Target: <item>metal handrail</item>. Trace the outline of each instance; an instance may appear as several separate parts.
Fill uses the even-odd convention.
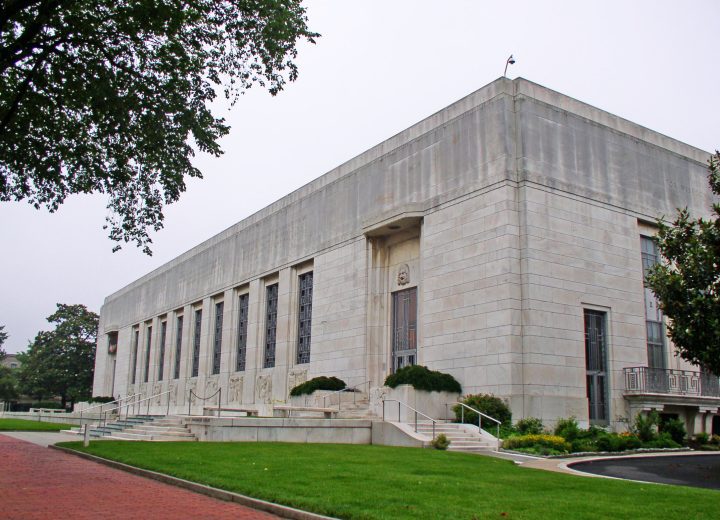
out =
[[[83,413],[96,408],[101,408],[104,406],[115,403],[119,403],[126,399],[130,399],[135,397],[136,396],[140,394],[138,393],[130,395],[124,398],[120,398],[106,403],[101,403],[97,405],[88,408],[82,409],[80,411],[80,419],[82,420]],[[101,412],[102,414],[102,409]]]
[[[147,401],[147,406],[146,415],[149,415],[150,400],[163,395],[168,394],[172,392],[172,390],[167,390],[167,391],[156,394],[150,396],[135,402],[134,405],[134,412],[136,408],[136,406],[145,401]],[[169,397],[168,399],[168,409],[169,407]],[[126,416],[127,418],[127,413]]]
[[[222,388],[220,387],[214,393],[207,397],[201,397],[196,394],[192,388],[189,392],[188,403],[188,416],[192,416],[191,411],[192,397],[193,395],[198,399],[202,400],[203,402],[210,399],[216,395],[218,395],[218,400],[217,404],[218,412],[218,417],[220,416],[221,402]]]
[[[340,393],[349,391],[350,390],[354,390],[358,387],[363,385],[368,384],[368,394],[369,390],[371,381],[370,380],[363,382],[351,387],[346,387],[344,388],[325,395],[322,397],[323,401],[323,408],[325,407],[325,403],[327,398],[336,394],[340,394]],[[341,399],[339,395],[338,400],[338,412],[341,408]],[[353,391],[353,404],[356,404],[356,392]]]
[[[382,399],[383,421],[385,421],[385,402],[398,402],[398,422],[402,422],[401,419],[401,406],[404,406],[409,409],[415,412],[415,432],[418,433],[418,414],[428,419],[432,422],[432,438],[435,439],[435,432],[436,420],[429,416],[419,411],[405,403],[396,399]]]
[[[464,412],[465,408],[466,408],[478,414],[478,423],[479,433],[482,434],[482,419],[483,417],[492,421],[496,423],[496,436],[498,447],[499,449],[499,428],[502,423],[498,420],[481,412],[478,410],[464,403],[457,401],[459,402],[453,403],[446,403],[446,416],[447,414],[447,406],[452,405],[461,405],[461,423],[464,424]]]

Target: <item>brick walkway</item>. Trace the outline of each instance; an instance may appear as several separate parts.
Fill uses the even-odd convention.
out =
[[[191,518],[214,519],[276,519],[277,517],[236,504],[218,500],[108,467],[70,455],[6,436],[0,434],[0,519],[26,520],[60,518],[71,518],[75,520],[104,518],[113,519],[136,519],[150,518],[154,520]]]

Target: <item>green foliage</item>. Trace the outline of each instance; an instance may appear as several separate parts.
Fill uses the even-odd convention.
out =
[[[49,322],[55,325],[55,329],[51,331],[40,331],[24,355],[19,356],[22,363],[18,376],[21,392],[39,399],[55,396],[61,396],[61,407],[65,407],[67,400],[74,401],[90,398],[93,376],[95,349],[98,325],[98,316],[83,305],[73,305],[57,304],[57,311],[48,318]]]
[[[511,425],[512,415],[507,403],[502,399],[491,394],[476,394],[467,396],[461,401],[465,404],[501,422],[501,424],[508,427]],[[460,421],[463,416],[466,423],[478,424],[478,414],[456,404],[453,408],[457,421]],[[495,423],[485,420],[483,423],[486,429],[490,427],[495,427]]]
[[[695,435],[695,439],[698,444],[703,445],[708,444],[710,440],[710,435],[705,432],[701,432]]]
[[[310,394],[317,390],[325,390],[336,391],[346,388],[346,383],[339,378],[333,377],[320,376],[309,380],[301,384],[296,386],[291,390],[290,395],[295,396]]]
[[[387,377],[384,384],[392,388],[396,387],[403,384],[411,384],[415,389],[428,391],[461,393],[462,389],[460,384],[452,375],[430,370],[427,367],[418,365],[410,365],[400,369]]]
[[[659,429],[660,433],[667,433],[671,437],[673,441],[680,445],[684,443],[687,434],[684,422],[682,420],[675,418],[662,420],[659,425]]]
[[[674,441],[670,434],[665,432],[659,434],[652,440],[647,442],[643,442],[643,447],[648,448],[656,448],[660,449],[665,448],[677,448],[681,447],[680,444]]]
[[[599,451],[612,452],[617,452],[637,449],[643,445],[640,440],[636,435],[632,434],[603,433],[596,438],[595,445]]]
[[[574,441],[579,436],[581,431],[575,417],[571,417],[566,419],[559,419],[556,424],[554,431],[555,435],[560,436],[570,442]]]
[[[2,347],[4,343],[8,338],[9,337],[8,333],[4,331],[5,326],[3,325],[1,326],[0,327],[0,361],[1,361],[6,357],[6,353]]]
[[[515,424],[515,428],[519,434],[523,435],[534,434],[542,434],[544,430],[544,427],[541,419],[537,418],[529,417],[520,420]]]
[[[533,434],[525,435],[513,436],[503,441],[503,448],[511,450],[526,449],[532,449],[535,453],[544,454],[560,454],[570,452],[572,448],[571,444],[561,437],[554,435],[540,434],[538,435]]]
[[[0,365],[0,400],[5,401],[9,401],[18,397],[17,384],[17,380],[13,371],[7,367]]]
[[[87,400],[88,403],[107,403],[111,402],[115,400],[115,397],[111,396],[94,396]]]
[[[446,435],[441,433],[432,440],[431,443],[432,447],[438,450],[447,450],[450,444],[450,440],[446,436]]]
[[[659,422],[659,414],[654,410],[646,415],[642,413],[638,413],[631,431],[636,434],[643,443],[650,442],[657,438],[657,426]]]
[[[681,210],[670,226],[658,220],[659,230],[656,243],[665,262],[656,265],[649,273],[645,281],[658,298],[659,307],[668,318],[668,333],[681,357],[716,374],[720,373],[720,204],[716,203],[712,207],[713,217],[709,219],[691,219],[687,208]],[[720,196],[720,152],[716,152],[709,161],[709,182],[711,190],[716,196]]]
[[[0,201],[27,200],[31,205],[55,211],[69,194],[100,192],[108,195],[110,237],[115,242],[134,242],[150,255],[148,229],[162,229],[163,205],[175,202],[186,187],[186,177],[202,177],[192,161],[196,150],[216,157],[222,153],[218,140],[230,131],[223,118],[212,114],[212,103],[220,93],[233,104],[241,93],[256,83],[274,95],[297,76],[297,46],[302,40],[313,42],[318,35],[308,30],[306,11],[299,0],[188,0],[180,3],[173,0],[60,0],[50,1],[3,2],[0,37]]]

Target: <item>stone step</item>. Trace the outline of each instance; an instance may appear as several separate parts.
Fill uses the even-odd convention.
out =
[[[105,437],[106,439],[123,440],[150,441],[198,441],[194,435],[190,434],[186,436],[157,434],[146,434],[126,432],[121,432]]]
[[[163,436],[180,438],[185,437],[195,437],[193,434],[186,430],[181,432],[172,431],[156,430],[149,430],[142,428],[134,428],[126,430],[117,433],[137,435],[156,436]],[[113,435],[117,435],[114,432]]]
[[[153,423],[149,425],[136,426],[127,430],[134,430],[153,431],[161,433],[167,432],[184,433],[188,432],[187,428],[177,425],[168,426],[156,425]]]

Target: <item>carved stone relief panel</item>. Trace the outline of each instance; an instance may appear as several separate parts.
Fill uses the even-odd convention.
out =
[[[229,383],[228,402],[238,403],[242,403],[244,381],[244,377],[235,375],[229,378]]]
[[[256,385],[256,389],[257,401],[260,403],[264,403],[268,404],[271,402],[272,392],[272,379],[270,375],[261,375],[257,377]]]

